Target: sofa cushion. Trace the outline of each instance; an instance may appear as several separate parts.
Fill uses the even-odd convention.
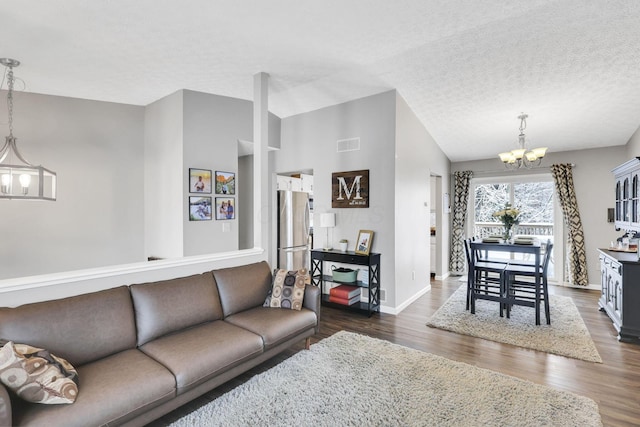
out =
[[[212,273],[207,273],[158,282],[132,285],[130,288],[134,306],[138,333],[137,344],[141,346],[155,338],[199,324],[221,319],[222,313],[218,291]]]
[[[299,311],[295,310],[262,307],[258,307],[225,318],[225,322],[231,323],[260,335],[264,339],[265,351],[283,342],[306,330],[315,328],[318,320],[316,314],[312,311],[305,308]]]
[[[272,288],[269,293],[263,305],[265,307],[279,308],[300,310],[303,304],[306,282],[309,276],[307,268],[295,271],[288,271],[284,269],[279,269],[274,276]]]
[[[0,308],[0,338],[43,348],[65,359],[77,367],[86,363],[136,347],[136,334],[133,308],[128,287],[122,287],[61,299],[24,305],[14,308]]]
[[[75,402],[78,392],[78,377],[75,368],[65,360],[54,355],[43,349],[37,348],[22,344],[16,344],[11,341],[5,343],[0,339],[0,381],[23,399],[30,402],[46,404],[69,404]]]
[[[81,426],[118,425],[143,413],[175,397],[175,378],[166,368],[137,349],[122,352],[83,366],[78,367],[80,382],[80,392],[74,405],[41,405],[26,403],[13,413],[15,425],[58,426]]]
[[[248,309],[262,305],[271,287],[272,279],[272,274],[267,262],[263,262],[217,270],[213,272],[218,287],[223,310],[225,317]]]
[[[140,347],[141,350],[168,368],[175,376],[179,394],[237,365],[262,353],[263,349],[263,343],[261,337],[241,328],[222,321],[215,321],[211,323],[202,325],[154,340]]]

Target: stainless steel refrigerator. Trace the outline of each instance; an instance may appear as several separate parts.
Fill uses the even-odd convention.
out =
[[[310,207],[308,194],[303,192],[285,191],[278,191],[278,267],[290,270],[296,270],[310,267]]]

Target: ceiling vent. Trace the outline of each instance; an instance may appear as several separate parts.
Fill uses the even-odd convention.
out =
[[[340,152],[359,151],[360,149],[360,138],[360,137],[347,139],[337,140],[337,152],[340,153]]]

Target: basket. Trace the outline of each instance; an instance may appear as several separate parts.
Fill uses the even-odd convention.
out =
[[[335,266],[332,266],[332,279],[337,282],[352,283],[356,282],[357,276],[357,270],[346,268],[335,268]]]

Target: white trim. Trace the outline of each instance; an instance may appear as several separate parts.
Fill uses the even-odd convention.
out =
[[[419,298],[431,290],[431,285],[429,284],[424,288],[403,303],[397,307],[393,307],[385,306],[381,305],[380,310],[381,312],[386,314],[397,315],[414,302]]]
[[[24,304],[66,297],[93,292],[125,285],[170,279],[201,273],[219,268],[232,267],[265,260],[265,252],[261,247],[243,250],[204,255],[136,263],[80,270],[10,279],[0,280],[0,307],[13,307]]]
[[[260,248],[254,248],[245,250],[187,257],[126,264],[112,266],[55,273],[0,280],[0,293],[9,292],[20,290],[53,286],[64,283],[65,284],[116,276],[188,266],[233,259],[263,254],[264,250]]]
[[[451,276],[451,272],[449,271],[448,271],[441,276],[437,276],[436,274],[435,279],[438,280],[444,280],[450,276]]]
[[[560,287],[576,289],[581,289],[594,290],[601,291],[603,287],[599,284],[588,284],[587,286],[583,286],[573,285],[567,282],[557,283],[559,282],[549,282],[550,285]]]
[[[511,175],[502,175],[498,174],[479,177],[472,176],[469,188],[469,198],[473,201],[468,206],[467,212],[466,231],[467,236],[472,235],[475,213],[474,195],[476,185],[489,184],[498,182],[503,183],[514,184],[528,182],[549,182],[554,183],[554,179],[549,169],[541,172],[538,167],[535,173],[528,173],[535,169],[520,172],[523,174]],[[554,279],[560,278],[564,275],[565,265],[564,265],[566,253],[566,228],[564,222],[564,218],[557,194],[555,184],[553,188],[554,230],[554,248],[553,257]],[[513,184],[510,189],[513,195]]]

